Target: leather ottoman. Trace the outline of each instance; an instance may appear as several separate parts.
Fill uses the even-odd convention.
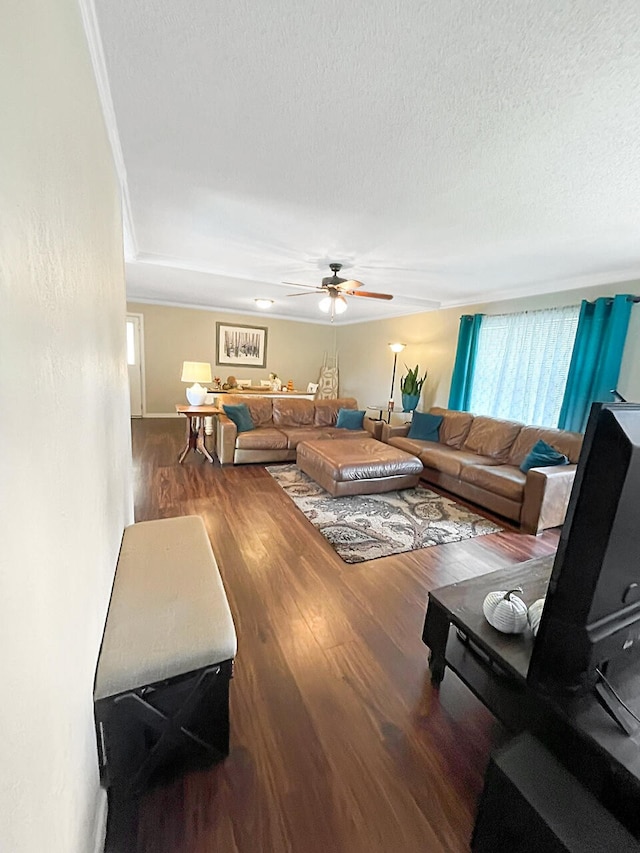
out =
[[[421,461],[413,455],[369,437],[300,442],[297,447],[297,466],[333,496],[378,493],[417,486],[423,467]]]

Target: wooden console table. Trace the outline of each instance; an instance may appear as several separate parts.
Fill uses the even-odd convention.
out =
[[[245,388],[239,389],[232,389],[228,391],[218,391],[210,392],[213,396],[213,401],[215,405],[222,405],[224,402],[224,395],[230,394],[231,395],[256,397],[300,399],[315,400],[317,394],[298,391],[286,392],[288,391],[274,392],[265,389],[253,388]]]
[[[488,592],[522,586],[522,597],[528,605],[545,594],[555,556],[549,556],[532,560],[430,591],[422,638],[430,650],[429,661],[432,683],[438,688],[448,666],[511,732],[531,731],[571,772],[635,837],[640,839],[640,732],[630,738],[620,730],[591,693],[578,696],[543,694],[528,684],[527,675],[534,639],[528,628],[522,635],[504,635],[490,626],[482,613],[482,602]],[[624,684],[623,698],[636,709],[640,707],[640,665]]]
[[[205,431],[204,418],[220,414],[222,410],[215,406],[208,405],[198,406],[186,406],[176,404],[176,411],[187,418],[187,441],[186,445],[179,455],[179,462],[181,465],[191,449],[201,453],[209,462],[213,463],[214,459],[207,449],[205,442]]]

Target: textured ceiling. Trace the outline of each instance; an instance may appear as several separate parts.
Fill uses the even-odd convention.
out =
[[[296,0],[181,0],[96,0],[96,13],[113,110],[107,121],[119,139],[131,251],[127,271],[129,297],[251,312],[255,296],[271,296],[275,315],[320,320],[315,297],[285,298],[293,291],[279,282],[319,283],[330,260],[346,261],[348,276],[362,280],[368,289],[394,293],[393,303],[351,299],[345,322],[515,295],[549,291],[640,276],[640,4],[637,0],[499,0]]]

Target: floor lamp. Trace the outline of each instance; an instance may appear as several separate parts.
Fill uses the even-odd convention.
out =
[[[390,343],[389,347],[394,354],[392,378],[388,406],[388,415],[387,422],[390,423],[392,413],[394,406],[394,389],[397,358],[398,353],[402,352],[407,345],[403,343]]]

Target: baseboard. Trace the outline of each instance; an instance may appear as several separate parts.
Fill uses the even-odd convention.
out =
[[[93,847],[93,853],[104,853],[106,839],[106,835],[108,811],[108,798],[106,790],[100,788],[98,800],[96,808],[95,830],[95,839]]]

